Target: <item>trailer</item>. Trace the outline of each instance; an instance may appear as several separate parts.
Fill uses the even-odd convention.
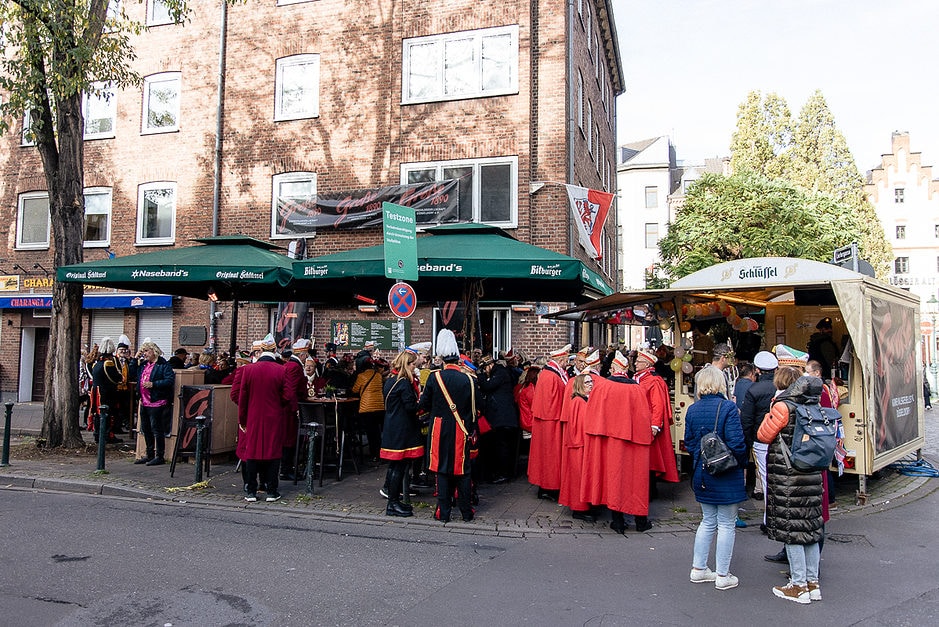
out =
[[[679,355],[671,364],[675,374],[673,393],[674,421],[672,434],[678,456],[683,454],[684,415],[694,398],[694,373],[710,359],[707,353],[708,338],[692,334],[692,328],[725,321],[719,328],[730,329],[734,346],[767,351],[780,343],[804,351],[819,319],[831,317],[834,341],[840,345],[840,362],[833,370],[839,384],[845,439],[845,472],[858,475],[857,503],[867,503],[867,477],[889,464],[914,452],[919,456],[925,441],[922,352],[920,342],[919,297],[909,292],[839,266],[799,258],[761,257],[720,263],[677,280],[668,289],[621,292],[556,314],[555,317],[588,323],[637,324],[660,329]]]

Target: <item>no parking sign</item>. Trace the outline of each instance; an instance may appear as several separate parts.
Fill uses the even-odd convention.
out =
[[[416,294],[413,287],[406,283],[402,282],[398,282],[393,285],[388,294],[388,302],[390,310],[399,318],[408,318],[415,312],[417,305]]]

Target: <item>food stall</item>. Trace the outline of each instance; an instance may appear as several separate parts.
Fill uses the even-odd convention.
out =
[[[557,314],[564,319],[659,327],[675,351],[669,365],[675,373],[673,438],[677,454],[682,454],[685,412],[694,399],[694,372],[709,359],[706,346],[714,341],[696,332],[709,326],[722,329],[735,348],[746,346],[751,350],[770,350],[779,343],[804,351],[819,319],[831,317],[834,341],[841,347],[841,362],[834,370],[838,380],[845,437],[845,471],[859,476],[858,503],[867,502],[866,476],[911,453],[920,451],[924,443],[923,367],[919,334],[919,297],[865,275],[830,264],[796,258],[766,257],[737,260],[714,265],[675,281],[670,288],[619,293]]]

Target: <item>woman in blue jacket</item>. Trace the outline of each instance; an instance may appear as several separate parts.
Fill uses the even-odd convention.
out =
[[[736,587],[739,579],[729,571],[735,536],[735,522],[739,503],[746,499],[744,476],[747,449],[737,406],[723,396],[726,386],[723,374],[719,368],[707,366],[698,373],[695,379],[699,400],[690,406],[686,414],[685,445],[693,460],[692,488],[701,507],[703,518],[696,532],[692,568],[689,579],[694,583],[714,582],[717,589],[724,590]],[[717,423],[717,432],[736,458],[738,467],[719,475],[711,475],[705,470],[700,455],[700,443],[703,436],[715,429],[715,418]],[[707,564],[710,548],[716,532],[717,538],[715,553],[716,572],[711,571]]]

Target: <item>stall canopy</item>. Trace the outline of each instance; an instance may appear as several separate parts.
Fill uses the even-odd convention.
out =
[[[482,300],[512,302],[540,300],[582,302],[610,294],[612,290],[600,276],[578,259],[518,241],[499,228],[478,224],[454,224],[425,229],[428,235],[417,239],[417,248],[419,279],[414,284],[419,300],[425,302],[463,299],[468,282],[479,281]],[[314,301],[321,300],[325,292],[367,295],[381,302],[394,280],[384,277],[384,245],[377,245],[295,262],[294,268],[294,287],[299,297]]]
[[[277,300],[292,280],[292,259],[273,250],[280,247],[246,236],[234,235],[193,239],[198,245],[156,251],[59,267],[56,272],[59,281],[197,298],[206,300],[212,291],[219,300]]]
[[[193,239],[198,245],[156,251],[59,267],[56,272],[58,281],[159,293],[203,299],[231,300],[236,302],[232,308],[230,353],[234,355],[236,344],[238,301],[265,300],[280,300],[288,289],[292,278],[292,259],[273,251],[277,246],[244,235],[232,235]]]

